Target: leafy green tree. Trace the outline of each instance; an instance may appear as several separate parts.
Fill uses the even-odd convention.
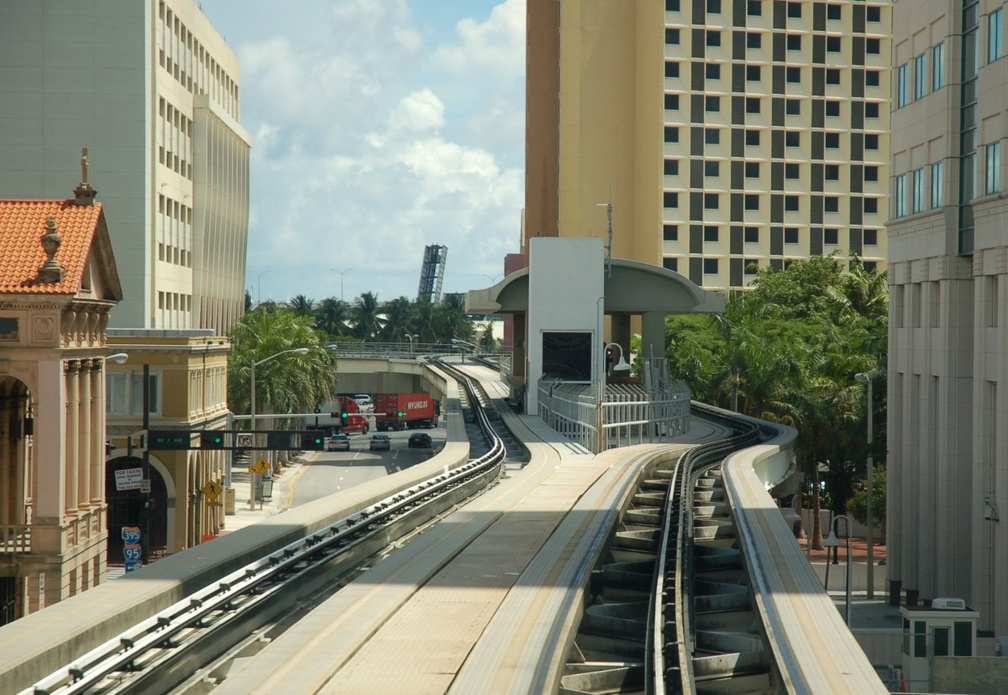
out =
[[[257,412],[310,412],[318,403],[332,400],[337,388],[336,357],[326,347],[328,340],[325,334],[314,329],[312,317],[299,316],[286,309],[247,312],[234,326],[229,337],[232,345],[228,369],[228,407],[236,414],[250,413],[251,404],[251,371],[253,363],[262,362],[256,369],[256,392]],[[309,349],[308,354],[302,355],[293,352],[270,359],[274,354],[305,347]]]
[[[364,292],[358,298],[358,302],[350,309],[350,319],[353,326],[353,336],[363,341],[374,340],[379,337],[382,327],[381,308],[376,294],[369,292]]]
[[[344,301],[331,297],[320,301],[315,310],[315,324],[318,329],[324,331],[330,338],[334,339],[348,335],[350,331],[347,324],[349,317],[349,307]]]
[[[383,308],[384,318],[380,339],[387,342],[402,342],[407,340],[406,336],[417,333],[412,328],[414,313],[414,305],[406,296],[401,296],[386,303]]]
[[[887,488],[886,466],[876,464],[873,468],[872,489],[872,516],[873,524],[881,528],[884,539],[886,530]],[[860,523],[867,524],[868,520],[867,513],[867,488],[856,491],[850,498],[846,507],[849,514]]]
[[[314,301],[302,294],[294,296],[289,302],[288,305],[291,311],[300,316],[307,316],[314,315]]]

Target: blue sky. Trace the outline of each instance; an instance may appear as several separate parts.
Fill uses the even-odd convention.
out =
[[[502,272],[504,254],[518,250],[524,191],[524,46],[525,0],[276,0],[201,0],[203,11],[239,58],[241,65],[241,122],[252,138],[250,223],[246,283],[254,299],[284,301],[300,293],[316,300],[341,295],[348,301],[369,290],[383,301],[402,296],[415,299],[424,247],[434,243],[448,246],[443,292],[460,292],[488,285]]]

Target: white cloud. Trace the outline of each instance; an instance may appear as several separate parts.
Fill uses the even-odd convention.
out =
[[[393,129],[416,132],[435,131],[444,125],[445,105],[428,88],[413,93],[401,100],[390,116],[389,123]]]

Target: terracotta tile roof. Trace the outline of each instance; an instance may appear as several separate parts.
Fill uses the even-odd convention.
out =
[[[0,293],[63,294],[75,294],[81,289],[82,277],[95,235],[102,217],[102,207],[100,203],[89,206],[78,205],[72,200],[0,200]],[[40,241],[46,232],[47,220],[51,217],[55,219],[57,231],[63,240],[55,255],[56,262],[65,269],[61,283],[37,284],[38,273],[48,257]]]

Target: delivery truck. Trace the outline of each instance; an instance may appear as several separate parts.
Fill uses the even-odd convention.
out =
[[[352,396],[337,396],[335,404],[340,410],[330,413],[339,432],[346,434],[357,432],[363,434],[368,434],[370,427],[370,420]]]
[[[406,429],[429,428],[437,427],[440,413],[440,402],[434,399],[430,394],[422,393],[380,393],[376,396],[374,408],[375,424],[378,431],[400,431]]]

